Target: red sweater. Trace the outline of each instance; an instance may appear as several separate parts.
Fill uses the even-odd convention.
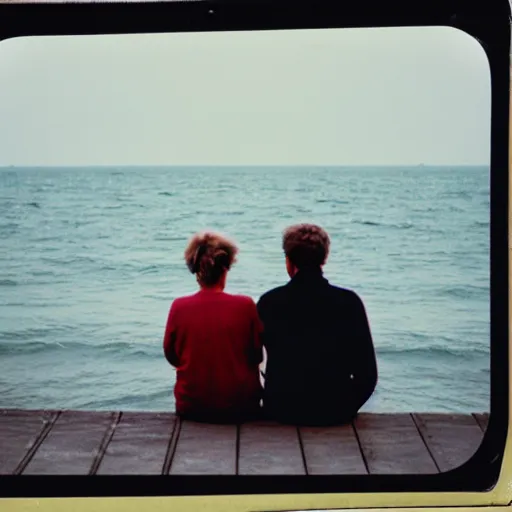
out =
[[[202,289],[196,294],[174,300],[170,309],[164,339],[164,351],[166,360],[177,369],[177,377],[174,392],[176,400],[176,410],[178,414],[201,418],[247,415],[258,409],[262,391],[259,376],[259,364],[262,360],[262,348],[260,338],[262,327],[254,301],[249,297]]]

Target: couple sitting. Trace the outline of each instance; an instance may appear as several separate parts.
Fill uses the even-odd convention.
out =
[[[262,417],[296,425],[332,425],[350,422],[374,391],[377,380],[377,368],[373,344],[364,305],[355,292],[333,286],[323,277],[322,268],[328,255],[330,241],[326,232],[317,225],[301,224],[288,228],[284,233],[283,246],[290,282],[264,294],[256,305],[250,297],[224,293],[227,273],[235,261],[238,250],[234,244],[217,234],[207,233],[193,237],[184,254],[189,271],[196,275],[201,290],[193,295],[175,299],[170,309],[164,339],[164,353],[169,363],[177,368],[175,392],[177,414],[187,419],[210,422],[241,422]],[[267,356],[264,390],[260,383],[259,366],[263,359],[263,346]]]

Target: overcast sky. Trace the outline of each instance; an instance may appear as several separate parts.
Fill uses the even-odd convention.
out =
[[[0,43],[0,165],[18,165],[307,165],[488,164],[490,157],[490,77],[487,59],[479,44],[466,34],[452,28],[406,28],[152,35],[45,37],[11,39]]]

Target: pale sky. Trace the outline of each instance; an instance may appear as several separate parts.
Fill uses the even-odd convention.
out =
[[[463,32],[444,27],[412,28],[305,30],[187,34],[52,37],[18,38],[0,42],[0,166],[177,165],[444,165],[488,164],[490,159],[490,76],[487,58],[479,43]]]

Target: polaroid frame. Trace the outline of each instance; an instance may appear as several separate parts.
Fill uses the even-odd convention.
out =
[[[446,26],[461,30],[479,41],[489,60],[492,93],[491,150],[491,254],[491,392],[489,425],[481,445],[473,457],[459,468],[443,473],[432,475],[243,476],[78,477],[0,476],[0,509],[12,511],[109,510],[212,510],[227,511],[333,509],[337,508],[364,509],[431,507],[488,507],[508,509],[512,501],[512,431],[509,427],[510,410],[509,291],[508,276],[510,247],[508,241],[509,232],[510,62],[510,6],[507,0],[433,0],[428,2],[382,1],[373,0],[357,3],[321,0],[302,4],[285,0],[211,1],[184,0],[156,3],[0,4],[0,40],[23,36],[263,30],[322,28],[346,28],[419,26]]]

